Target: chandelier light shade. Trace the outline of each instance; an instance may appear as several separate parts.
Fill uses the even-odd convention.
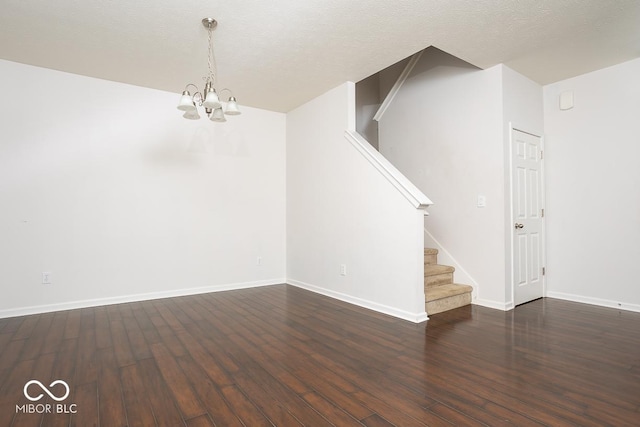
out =
[[[188,91],[185,90],[182,94],[179,104],[177,108],[182,111],[188,112],[197,111],[197,109],[193,99]]]
[[[231,96],[228,101],[227,103],[227,107],[225,113],[225,114],[230,115],[237,115],[241,114],[241,113],[238,108],[237,102],[235,97]]]
[[[222,107],[214,109],[210,116],[210,120],[216,122],[226,122],[225,114],[223,111]]]
[[[200,116],[196,108],[193,109],[193,110],[185,112],[183,116],[185,118],[191,120],[196,120],[200,119]]]
[[[208,74],[203,77],[204,84],[204,90],[200,91],[196,84],[191,83],[187,84],[180,98],[177,109],[184,112],[183,117],[190,120],[197,120],[201,117],[198,111],[198,107],[202,107],[211,121],[218,122],[226,122],[225,115],[237,115],[241,114],[237,102],[230,89],[225,88],[217,91],[216,87],[217,81],[217,69],[214,52],[212,34],[217,25],[217,20],[210,18],[205,18],[201,21],[208,33]],[[220,96],[227,91],[229,95],[225,106],[222,104]],[[194,88],[194,93],[192,96],[188,88]]]

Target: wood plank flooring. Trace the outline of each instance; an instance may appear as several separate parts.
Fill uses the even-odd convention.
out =
[[[189,426],[431,426],[640,426],[640,314],[550,299],[537,300],[506,313],[472,305],[434,316],[426,323],[415,325],[286,285],[67,311],[0,320],[0,427],[57,426]],[[24,384],[35,378],[46,386],[58,378],[67,382],[71,393],[62,403],[72,410],[35,413],[15,409],[27,404],[57,405],[46,393],[38,402],[29,402],[23,393]],[[65,392],[59,384],[50,390],[56,397]],[[33,396],[44,392],[33,384],[28,391]]]

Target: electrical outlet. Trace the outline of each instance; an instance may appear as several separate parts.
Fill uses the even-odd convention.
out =
[[[262,264],[262,257],[260,256],[258,256],[256,260],[256,264],[257,266],[261,266]]]
[[[42,284],[50,284],[52,283],[51,274],[50,272],[43,272],[42,275]]]
[[[347,271],[346,264],[341,264],[340,267],[340,275],[345,276],[347,275]]]

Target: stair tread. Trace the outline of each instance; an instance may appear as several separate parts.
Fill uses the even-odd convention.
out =
[[[424,248],[424,254],[427,255],[437,255],[439,251],[437,250],[439,249],[431,248]]]
[[[454,296],[470,292],[474,289],[470,285],[456,284],[446,284],[432,287],[425,290],[425,296],[426,302],[433,301],[452,296]]]
[[[451,266],[442,265],[438,264],[428,264],[424,266],[424,275],[426,276],[430,276],[439,274],[452,273],[455,271],[455,268]]]

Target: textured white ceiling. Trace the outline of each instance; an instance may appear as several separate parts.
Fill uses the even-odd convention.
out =
[[[502,62],[543,85],[635,58],[640,57],[640,0],[630,0],[248,0],[136,0],[3,0],[0,4],[0,58],[95,77],[179,93],[189,81],[200,84],[206,70],[207,36],[200,22],[203,17],[212,17],[219,21],[214,37],[220,87],[231,87],[241,104],[278,111],[287,111],[347,80],[358,81],[428,46],[432,45],[484,69]]]

